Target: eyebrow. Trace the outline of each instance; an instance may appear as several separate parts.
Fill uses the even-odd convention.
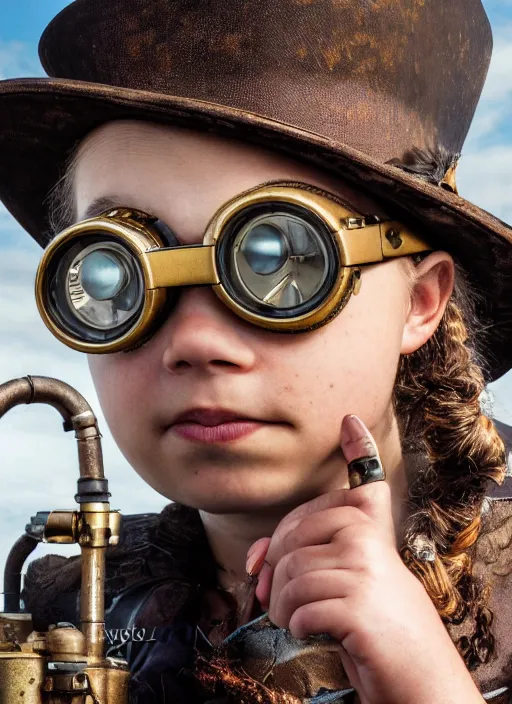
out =
[[[149,215],[153,215],[150,208],[132,205],[122,201],[129,199],[124,199],[112,196],[102,196],[93,200],[86,209],[83,215],[80,219],[82,220],[97,217],[107,211],[121,207],[131,208],[143,211]]]

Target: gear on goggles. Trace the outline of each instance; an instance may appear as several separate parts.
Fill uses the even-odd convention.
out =
[[[339,312],[360,286],[361,266],[431,250],[430,246],[398,223],[357,214],[335,196],[303,184],[275,183],[257,187],[234,198],[217,211],[206,228],[202,245],[180,245],[177,239],[161,221],[138,210],[117,208],[71,226],[53,240],[42,257],[36,280],[36,295],[39,311],[46,325],[57,338],[72,348],[89,353],[107,353],[134,348],[149,337],[168,315],[180,286],[210,285],[219,298],[238,316],[258,326],[277,332],[298,332],[312,330],[325,324]]]

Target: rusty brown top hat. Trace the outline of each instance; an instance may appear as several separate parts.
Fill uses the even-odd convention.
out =
[[[47,196],[62,174],[66,159],[74,146],[90,130],[107,121],[128,118],[170,123],[215,132],[275,149],[332,171],[380,200],[389,212],[429,238],[434,245],[449,250],[469,273],[472,283],[484,293],[479,311],[489,326],[484,352],[489,365],[489,378],[496,378],[512,366],[512,228],[453,193],[453,168],[461,151],[486,75],[492,47],[491,31],[480,0],[75,0],[52,21],[40,41],[40,57],[50,78],[0,81],[0,197],[14,216],[42,246],[48,241]]]

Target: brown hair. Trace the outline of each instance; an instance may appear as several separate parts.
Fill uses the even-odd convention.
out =
[[[469,615],[475,620],[471,635],[460,640],[458,645],[468,668],[473,669],[479,664],[489,660],[494,651],[494,637],[491,631],[493,614],[485,604],[490,592],[474,577],[471,550],[480,532],[483,502],[490,479],[500,484],[504,477],[506,465],[504,446],[492,422],[482,412],[480,399],[485,387],[483,364],[479,362],[475,342],[476,335],[483,334],[482,325],[477,323],[474,313],[475,298],[462,271],[457,267],[455,288],[440,324],[434,335],[416,352],[400,359],[395,389],[395,407],[401,426],[404,451],[420,452],[426,459],[426,466],[411,479],[409,495],[410,513],[405,525],[404,542],[401,552],[405,564],[421,581],[445,623],[459,624]],[[433,546],[434,550],[429,560],[423,559],[414,546],[419,540]]]

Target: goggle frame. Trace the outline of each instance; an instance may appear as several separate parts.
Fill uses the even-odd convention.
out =
[[[37,306],[44,323],[56,338],[73,349],[91,354],[106,354],[132,349],[151,336],[159,326],[158,317],[166,307],[169,288],[180,288],[185,286],[210,285],[218,298],[239,317],[262,328],[275,332],[292,333],[311,331],[326,324],[345,306],[351,294],[357,294],[361,283],[361,267],[432,250],[425,241],[398,222],[360,214],[336,196],[304,184],[274,183],[257,187],[235,197],[218,209],[207,225],[202,244],[167,246],[159,230],[157,218],[137,209],[120,207],[74,224],[55,237],[44,252],[37,271],[35,289]],[[307,210],[323,222],[331,236],[338,253],[338,271],[329,293],[318,307],[297,317],[279,319],[267,317],[246,309],[232,298],[222,280],[217,261],[217,249],[232,220],[246,209],[265,204],[290,204]],[[47,274],[58,255],[74,241],[85,236],[98,236],[99,232],[121,241],[138,261],[143,276],[145,291],[142,313],[132,328],[118,339],[103,343],[83,341],[63,330],[53,318],[47,300],[48,283]]]

